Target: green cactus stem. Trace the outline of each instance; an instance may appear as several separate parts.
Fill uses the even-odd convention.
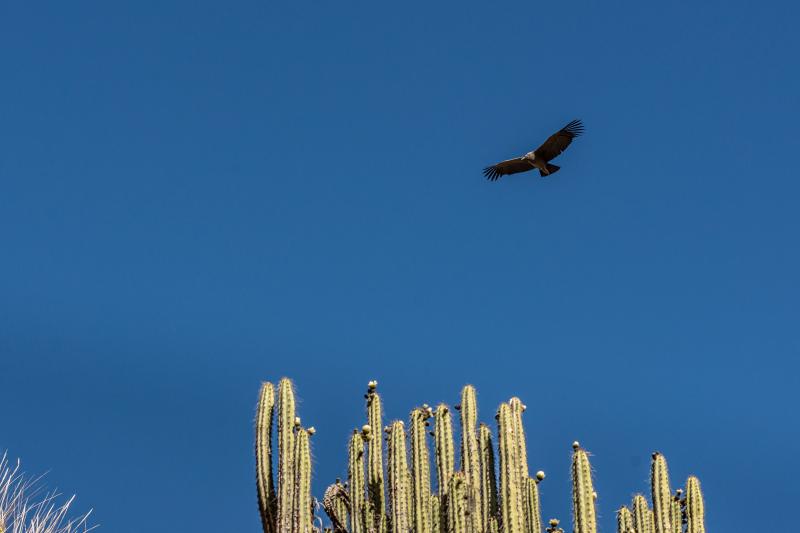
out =
[[[572,475],[573,499],[573,516],[575,533],[596,533],[595,496],[591,473],[591,468],[586,451],[576,442],[573,444]]]
[[[517,455],[516,462],[519,471],[517,475],[520,485],[520,494],[523,494],[522,507],[524,512],[523,517],[523,527],[525,531],[536,531],[531,526],[528,520],[531,515],[530,510],[527,509],[528,503],[528,485],[529,473],[527,459],[526,441],[522,421],[522,412],[526,409],[519,398],[515,397],[509,400],[509,404],[513,415],[514,441],[514,446]]]
[[[658,452],[652,453],[651,472],[651,481],[652,497],[654,520],[654,533],[673,533],[671,524],[672,520],[672,492],[670,487],[667,464],[665,457]]]
[[[491,432],[490,428],[482,423],[479,428],[479,438],[481,465],[482,501],[483,509],[481,517],[484,522],[480,531],[490,531],[490,519],[498,516],[498,507],[497,484],[495,474],[495,458]]]
[[[469,484],[465,474],[462,472],[455,472],[450,480],[447,499],[448,525],[448,533],[469,533],[471,525],[469,518]]]
[[[279,384],[278,391],[278,480],[277,503],[277,533],[292,533],[294,516],[293,509],[293,503],[295,483],[294,461],[295,447],[295,401],[292,382],[287,378],[282,378]]]
[[[454,465],[455,459],[452,417],[449,406],[440,403],[435,412],[435,450],[436,456],[438,488],[440,499],[440,503],[445,504],[444,498],[449,488],[449,482],[454,472]]]
[[[411,412],[410,421],[410,430],[412,474],[413,504],[413,524],[415,533],[431,533],[432,522],[430,504],[431,490],[429,454],[426,436],[426,423],[430,415],[428,409],[423,407],[415,409]]]
[[[310,436],[309,429],[299,428],[295,437],[295,476],[293,506],[294,519],[293,524],[293,533],[311,533],[312,527],[311,472]]]
[[[522,497],[520,493],[520,484],[518,480],[519,467],[516,461],[518,457],[514,432],[513,412],[509,403],[502,403],[498,412],[499,454],[500,460],[501,521],[504,533],[523,533],[523,520]]]
[[[634,533],[634,525],[633,516],[631,512],[627,507],[624,506],[617,511],[617,533]]]
[[[366,508],[364,478],[364,438],[372,438],[369,432],[361,433],[357,430],[354,430],[349,443],[348,452],[348,474],[349,496],[351,510],[350,515],[350,533],[365,533],[365,516]]]
[[[381,431],[382,425],[382,407],[380,395],[376,391],[377,382],[373,381],[369,385],[367,396],[368,424],[371,429],[373,437],[368,442],[368,470],[369,474],[368,485],[368,492],[370,500],[370,512],[372,524],[371,528],[377,533],[386,533],[386,501],[384,481],[383,458]]]
[[[681,497],[683,492],[680,488],[673,497],[671,504],[671,517],[672,533],[682,533],[682,510]]]
[[[705,533],[704,518],[704,502],[699,480],[696,476],[691,476],[687,479],[686,488],[685,513],[687,522],[686,533]]]
[[[461,466],[467,481],[470,514],[468,518],[471,523],[471,531],[477,532],[482,531],[483,521],[481,517],[483,512],[481,489],[482,485],[481,478],[480,453],[479,439],[477,434],[478,420],[476,393],[475,388],[471,385],[467,385],[462,389],[461,400],[461,435],[462,439],[461,448]]]
[[[410,533],[411,519],[409,514],[411,495],[411,489],[408,482],[410,476],[408,472],[406,442],[404,425],[402,421],[394,421],[391,426],[389,434],[388,459],[389,460],[388,473],[391,503],[391,520],[393,533]]]
[[[440,499],[438,495],[433,494],[430,498],[430,510],[432,518],[431,529],[431,533],[447,533],[446,526],[446,522],[443,524],[442,515],[442,508]]]
[[[256,418],[255,452],[256,456],[257,489],[260,515],[264,533],[273,533],[275,522],[275,490],[272,471],[272,446],[271,441],[275,402],[274,387],[272,383],[264,382],[261,387]]]
[[[541,513],[539,493],[538,489],[539,479],[533,478],[528,478],[527,483],[527,502],[526,507],[527,517],[526,521],[529,533],[542,533]]]
[[[647,500],[641,493],[634,496],[632,503],[632,510],[635,533],[653,533],[652,516]]]

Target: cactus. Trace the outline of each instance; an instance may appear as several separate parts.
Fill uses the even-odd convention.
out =
[[[498,515],[498,506],[497,485],[495,471],[495,458],[491,432],[488,426],[481,424],[479,430],[480,457],[481,470],[482,514],[482,524],[481,531],[485,532],[491,529],[490,521]]]
[[[529,533],[541,533],[541,516],[539,495],[538,486],[540,480],[535,478],[528,478],[527,483],[527,492],[526,507],[525,505],[527,516],[526,521]]]
[[[617,533],[634,533],[633,516],[630,511],[627,507],[623,506],[617,512]]]
[[[518,457],[515,444],[513,415],[510,404],[502,403],[498,412],[499,453],[500,459],[501,516],[504,533],[523,533],[523,520],[522,497],[520,491]]]
[[[668,470],[666,460],[662,454],[658,452],[652,453],[651,472],[651,484],[654,521],[654,533],[672,533],[672,494],[669,482]]]
[[[431,533],[431,519],[430,500],[431,496],[430,465],[426,434],[426,428],[427,420],[430,415],[428,408],[424,406],[413,410],[411,414],[410,428],[412,468],[413,483],[412,487],[413,499],[413,528],[416,533]]]
[[[461,466],[466,478],[469,507],[468,519],[470,523],[470,530],[476,533],[480,532],[483,524],[481,516],[483,508],[481,501],[481,476],[479,440],[477,432],[478,420],[476,394],[475,388],[470,384],[463,388],[461,398],[461,435],[462,439],[461,454]]]
[[[271,431],[274,413],[274,386],[266,381],[262,386],[259,399],[256,423],[255,451],[256,455],[257,488],[260,514],[264,533],[273,533],[273,528],[275,517],[275,493],[272,472],[272,456]]]
[[[386,501],[384,483],[384,477],[382,453],[382,441],[380,433],[382,426],[382,408],[380,395],[376,391],[377,382],[371,381],[368,386],[367,400],[368,424],[374,433],[374,438],[369,440],[369,446],[368,469],[369,473],[368,490],[370,501],[371,528],[375,531],[381,533],[386,533]]]
[[[391,426],[389,433],[389,442],[388,451],[389,467],[387,470],[390,485],[392,533],[409,533],[411,524],[408,512],[411,498],[410,493],[406,448],[405,429],[402,421],[394,421]]]
[[[454,444],[452,424],[452,418],[449,407],[444,404],[440,404],[437,408],[435,414],[435,445],[437,469],[437,475],[440,499],[445,496],[449,487],[449,482],[454,472]]]
[[[354,430],[349,443],[348,478],[350,507],[350,533],[364,533],[365,529],[366,503],[365,497],[364,474],[364,439],[369,437],[369,431],[360,434],[358,430]],[[365,430],[369,427],[365,425]]]
[[[576,533],[596,533],[595,496],[591,473],[591,468],[586,451],[580,447],[579,442],[573,443],[572,476],[573,498],[573,510],[574,528]]]
[[[544,472],[529,476],[525,435],[522,421],[523,403],[516,397],[500,405],[497,414],[497,451],[499,459],[499,484],[495,469],[495,446],[489,426],[479,423],[475,389],[471,386],[464,387],[457,410],[461,410],[461,470],[456,472],[451,410],[441,403],[435,411],[426,405],[411,410],[408,431],[402,421],[396,421],[385,429],[387,448],[384,454],[381,399],[377,392],[377,382],[371,381],[367,393],[367,424],[352,433],[348,444],[347,483],[336,482],[328,486],[321,504],[331,521],[325,532],[336,533],[543,533],[539,484],[544,478]],[[304,429],[295,411],[293,384],[284,377],[277,388],[267,382],[262,385],[256,417],[256,473],[259,508],[264,533],[324,533],[312,507],[310,438],[314,428]],[[687,523],[685,533],[704,533],[702,494],[696,477],[687,479],[685,498],[680,490],[672,495],[665,456],[654,452],[651,467],[652,509],[643,495],[636,495],[630,508],[621,507],[617,514],[617,533],[683,533],[682,523]],[[587,452],[576,442],[573,446],[571,474],[575,533],[597,533],[597,523],[592,473]],[[436,420],[432,436],[435,457],[431,459],[427,441],[431,416]],[[273,420],[277,428],[277,460],[273,461],[272,437]],[[557,520],[552,519],[545,533],[564,533]],[[431,460],[435,459],[438,487],[431,487]],[[278,468],[276,477],[272,471],[273,462]]]
[[[652,527],[650,511],[646,498],[642,494],[638,494],[633,497],[632,506],[633,522],[636,533],[652,533]]]
[[[686,533],[705,533],[704,518],[704,503],[699,481],[695,476],[691,476],[687,479],[686,486],[686,493],[685,510],[687,527],[686,528]]]
[[[469,484],[465,472],[455,472],[452,477],[449,484],[448,497],[448,533],[467,533],[470,527],[469,512]]]

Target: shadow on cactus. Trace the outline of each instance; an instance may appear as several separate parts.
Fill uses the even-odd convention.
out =
[[[262,384],[256,420],[256,457],[258,502],[264,533],[466,533],[543,533],[538,486],[545,478],[544,472],[529,473],[522,416],[526,406],[516,397],[500,405],[496,413],[497,450],[489,426],[479,422],[475,390],[470,384],[463,388],[460,403],[453,408],[459,412],[461,428],[460,470],[455,470],[455,448],[451,408],[443,403],[434,409],[425,404],[411,411],[407,428],[403,421],[394,421],[384,427],[381,401],[376,381],[369,382],[366,395],[367,423],[354,431],[348,444],[347,481],[336,480],[325,492],[321,505],[331,522],[326,528],[315,511],[319,506],[310,494],[311,478],[310,438],[314,428],[304,428],[296,414],[293,383],[285,377],[276,388],[270,383]],[[621,507],[617,513],[618,533],[704,533],[703,501],[698,478],[688,477],[685,490],[671,491],[666,460],[658,451],[651,456],[651,500],[636,494],[630,507]],[[596,533],[595,493],[588,453],[575,441],[571,469],[574,532]],[[277,476],[273,471],[273,427],[277,427]],[[543,530],[549,533],[564,533],[556,518]],[[436,467],[437,488],[431,486],[431,461]]]

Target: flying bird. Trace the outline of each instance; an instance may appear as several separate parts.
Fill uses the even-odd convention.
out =
[[[561,167],[548,163],[562,153],[571,143],[574,138],[582,134],[584,130],[582,122],[576,119],[570,122],[563,128],[549,137],[539,148],[520,157],[500,162],[483,170],[483,174],[491,181],[495,181],[502,176],[538,169],[542,178],[558,171]]]

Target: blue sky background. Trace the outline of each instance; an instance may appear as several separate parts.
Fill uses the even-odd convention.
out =
[[[456,400],[464,382],[477,385],[482,419],[491,422],[498,403],[518,394],[525,402],[531,468],[549,473],[542,488],[544,516],[570,519],[569,444],[577,438],[594,454],[601,532],[614,531],[614,510],[647,486],[649,454],[657,448],[667,455],[676,485],[695,472],[704,483],[709,531],[785,530],[796,495],[798,420],[796,412],[800,345],[798,130],[797,5],[792,2],[393,3],[319,3],[221,2],[193,1],[2,2],[0,10],[0,380],[4,406],[0,446],[67,493],[78,492],[77,510],[93,507],[104,532],[259,531],[252,460],[252,419],[260,380],[296,379],[303,421],[314,426],[315,493],[345,471],[347,434],[363,421],[363,391],[368,380],[378,378],[390,418],[405,418],[414,405]],[[489,184],[480,173],[484,166],[528,151],[570,119],[583,118],[587,132],[558,161],[562,172],[548,180],[527,173]]]

